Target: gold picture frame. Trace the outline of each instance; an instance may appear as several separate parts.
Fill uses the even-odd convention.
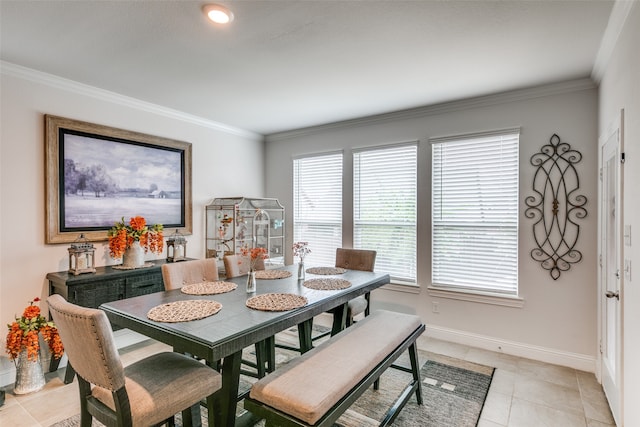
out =
[[[168,231],[176,229],[184,235],[192,234],[192,147],[190,143],[52,115],[45,115],[45,139],[46,151],[45,180],[46,205],[45,244],[72,243],[82,233],[88,241],[107,241],[107,230],[124,217],[127,222],[131,216],[144,216],[148,224],[162,223]]]

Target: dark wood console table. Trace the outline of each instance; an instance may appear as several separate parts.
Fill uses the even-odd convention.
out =
[[[161,266],[166,263],[165,259],[148,261],[154,265],[137,269],[117,269],[112,266],[96,267],[96,272],[74,275],[65,271],[48,273],[46,277],[49,282],[49,295],[59,294],[73,304],[91,308],[98,308],[101,304],[147,294],[164,291],[164,285],[161,270]],[[70,383],[73,379],[74,371],[68,368],[65,375],[65,383]],[[51,359],[50,370],[57,370],[59,360]],[[121,329],[115,325],[114,330]]]

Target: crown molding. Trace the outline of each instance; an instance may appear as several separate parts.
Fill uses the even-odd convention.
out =
[[[599,83],[602,79],[609,61],[612,55],[618,40],[624,28],[626,21],[634,6],[640,3],[636,0],[616,0],[612,8],[608,23],[601,40],[592,71],[591,75],[594,81]]]
[[[578,79],[515,90],[477,97],[409,109],[354,119],[270,134],[265,136],[265,142],[271,142],[295,138],[330,130],[343,129],[386,122],[418,118],[439,114],[448,113],[475,108],[480,108],[500,104],[549,96],[578,91],[594,89],[598,86],[589,77]]]
[[[183,112],[116,93],[43,72],[4,61],[0,61],[0,73],[9,76],[19,78],[63,90],[94,98],[100,100],[147,112],[174,119],[233,135],[254,140],[263,141],[263,135],[250,131],[234,127]]]

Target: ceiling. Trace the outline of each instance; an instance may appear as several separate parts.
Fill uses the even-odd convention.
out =
[[[607,0],[473,1],[398,0],[322,1],[219,1],[234,11],[235,20],[225,28],[208,22],[201,11],[202,1],[162,1],[140,0],[116,1],[64,1],[0,0],[0,60],[158,105],[224,125],[265,135],[284,131],[577,78],[591,76],[614,2]]]

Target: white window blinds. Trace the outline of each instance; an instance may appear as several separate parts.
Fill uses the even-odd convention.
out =
[[[388,273],[395,281],[416,283],[416,232],[417,198],[417,143],[411,144],[370,149],[354,152],[353,157],[354,181],[354,247],[360,249],[369,249],[377,251],[375,271]]]
[[[342,173],[343,157],[341,152],[329,154],[293,159],[293,198],[294,242],[303,241],[308,242],[311,252],[305,259],[305,263],[312,265],[334,266],[336,249],[342,246]]]
[[[439,286],[497,293],[517,294],[518,251],[518,160],[519,129],[469,136],[432,139],[432,280],[434,285]]]

